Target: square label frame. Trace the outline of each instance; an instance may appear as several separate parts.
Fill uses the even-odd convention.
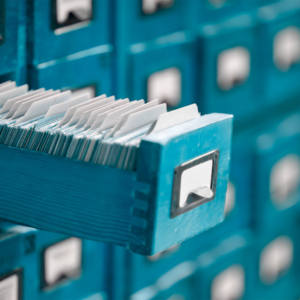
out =
[[[40,1],[38,0],[28,1],[28,9],[29,13],[28,17],[29,25],[28,24],[29,33],[28,37],[29,43],[29,63],[35,65],[57,59],[81,51],[110,43],[112,40],[112,27],[110,22],[111,18],[111,7],[112,1],[109,0],[93,1],[93,16],[91,22],[83,27],[60,34],[55,34],[54,29],[52,25],[53,11],[52,5],[54,0],[46,0]]]

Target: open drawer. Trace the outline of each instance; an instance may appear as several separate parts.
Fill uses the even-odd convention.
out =
[[[222,222],[228,177],[233,116],[229,115],[212,113],[147,136],[142,140],[138,149],[136,171],[130,171],[49,155],[44,153],[23,149],[0,145],[0,174],[1,182],[0,205],[0,218],[16,223],[44,230],[62,233],[86,239],[117,244],[143,255],[152,255],[194,236]]]

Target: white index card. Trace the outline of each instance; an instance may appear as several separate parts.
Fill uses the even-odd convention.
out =
[[[245,273],[244,268],[240,265],[235,264],[229,267],[220,273],[213,279],[211,287],[211,300],[223,300],[242,299],[245,291]]]
[[[121,115],[125,113],[143,105],[144,103],[144,101],[133,101],[127,104],[127,105],[120,108],[119,109],[109,113],[108,114],[100,126],[98,130],[99,133],[104,130],[106,130],[113,127],[118,121]]]
[[[0,88],[12,82],[13,81],[9,80],[7,81],[6,81],[2,83],[0,83]]]
[[[14,119],[15,118],[22,116],[27,110],[30,106],[31,105],[28,106],[29,103],[32,103],[39,100],[49,96],[49,95],[53,94],[53,90],[47,90],[49,91],[44,91],[35,95],[26,97],[21,99],[14,103],[13,105],[5,117],[5,119],[12,118]],[[59,91],[55,92],[58,93],[58,92]],[[25,104],[24,105],[24,106],[21,105]]]
[[[294,26],[290,26],[282,30],[277,33],[274,39],[273,46],[273,59],[275,64],[280,70],[284,71],[288,71],[292,65],[300,62],[300,29]]]
[[[101,105],[101,101],[106,97],[103,95],[96,98],[94,98],[89,101],[84,103],[84,104],[77,108],[70,120],[67,124],[67,126],[69,126],[73,124],[75,124],[79,121],[81,117],[84,112],[89,110],[95,108],[99,107]]]
[[[0,111],[0,114],[6,112],[7,112],[12,108],[15,103],[21,100],[25,100],[24,101],[30,97],[36,96],[40,94],[46,90],[43,88],[42,88],[35,91],[29,91],[29,92],[19,96],[9,99],[4,105]]]
[[[141,127],[151,123],[157,120],[159,116],[166,113],[167,112],[167,108],[165,103],[158,105],[136,113],[130,114],[122,127],[119,131],[114,134],[114,137],[117,137]]]
[[[150,133],[154,133],[168,128],[177,125],[191,120],[199,117],[200,116],[197,105],[196,104],[192,104],[192,105],[187,106],[167,113],[162,115],[160,115]]]
[[[49,247],[45,250],[44,258],[45,280],[48,285],[52,285],[56,283],[62,276],[70,277],[77,273],[81,268],[82,244],[82,240],[73,237],[56,244]]]
[[[16,82],[6,82],[0,85],[0,93],[10,90],[16,87]]]
[[[284,275],[284,273],[288,271],[293,261],[294,252],[294,248],[292,240],[287,236],[280,236],[274,240],[265,247],[261,253],[260,258],[260,277],[262,281],[266,284],[273,284],[279,277]]]
[[[61,24],[65,23],[68,19],[69,15],[71,12],[80,20],[86,20],[92,17],[92,0],[56,0],[56,5],[57,21],[60,25]]]
[[[181,176],[180,197],[179,203],[180,207],[184,206],[187,200],[190,193],[197,189],[205,186],[206,187],[210,189],[211,189],[212,174],[213,166],[213,160],[209,160],[207,161],[199,164],[195,166],[188,169],[184,170]]]
[[[231,49],[225,50],[218,55],[217,68],[217,81],[218,85],[221,89],[226,91],[230,90],[236,86],[241,84],[245,82],[248,78],[250,74],[250,54],[249,50],[244,47],[239,46]]]
[[[165,103],[170,106],[173,107],[177,106],[181,100],[181,94],[182,78],[180,70],[176,67],[172,67],[161,71],[156,72],[150,75],[148,79],[147,86],[147,98],[148,102],[149,102],[155,99],[158,99],[160,103]]]
[[[99,102],[95,103],[93,106],[93,104],[86,109],[82,114],[79,120],[76,125],[77,128],[82,126],[86,124],[89,120],[89,119],[93,112],[97,111],[115,100],[115,97],[113,96],[108,98],[104,98]]]
[[[90,101],[92,102],[95,100],[88,100],[90,99],[88,94],[84,94],[77,97],[73,97],[73,99],[78,103],[68,109],[66,113],[58,125],[61,126],[66,124],[70,121],[74,114],[77,109],[78,108],[83,106],[90,102]]]
[[[78,98],[73,98],[65,102],[55,105],[51,106],[48,111],[46,115],[45,114],[45,118],[58,114],[65,112],[71,107],[72,107],[83,102],[83,101],[82,97],[76,97]]]
[[[88,86],[86,87],[85,87],[78,89],[72,91],[72,96],[73,98],[81,96],[85,94],[88,94],[89,95],[89,99],[95,98],[96,94],[94,93],[96,93],[95,88],[94,86]]]
[[[23,102],[24,101],[19,101],[13,106],[11,110],[13,111],[16,107],[18,107],[16,111],[14,113],[12,117],[12,119],[14,119],[22,116],[26,113],[33,103],[45,99],[49,97],[60,93],[60,91],[59,90],[53,91],[49,90],[51,91],[46,91],[46,92],[39,95],[40,96],[35,97]]]
[[[28,90],[28,85],[26,84],[19,87],[13,88],[0,94],[0,107],[4,105],[6,102],[8,100],[15,97],[25,94]]]
[[[144,110],[155,106],[158,105],[158,100],[154,100],[146,104],[144,104],[144,100],[139,100],[142,101],[144,105],[143,105],[132,110],[128,112],[123,114],[120,118],[116,124],[112,129],[105,137],[106,138],[108,138],[114,136],[114,134],[120,130],[127,120],[130,115]]]
[[[101,110],[95,119],[95,120],[91,126],[90,129],[92,130],[97,128],[101,125],[105,118],[106,118],[107,114],[124,106],[128,104],[129,103],[129,99],[124,99],[122,100],[118,100],[113,103],[110,105],[108,105],[101,109]]]
[[[17,125],[18,124],[46,114],[49,108],[53,105],[64,102],[70,99],[70,91],[66,91],[66,92],[61,93],[51,96],[47,98],[33,103],[24,115],[24,116],[18,119],[15,124]]]
[[[103,101],[103,106],[92,111],[84,127],[86,129],[92,126],[92,125],[96,119],[99,114],[105,111],[114,103],[118,103],[118,101],[115,101],[115,97],[113,96],[106,98]]]
[[[19,279],[17,274],[10,275],[12,276],[7,277],[0,281],[0,299],[7,300],[19,300],[19,288],[20,290],[19,283]]]

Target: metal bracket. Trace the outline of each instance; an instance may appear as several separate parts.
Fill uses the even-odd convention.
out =
[[[176,167],[174,171],[173,188],[171,208],[171,212],[170,217],[174,218],[195,208],[203,204],[211,201],[215,198],[217,182],[218,167],[219,157],[219,150],[215,150],[200,156],[185,163],[181,165]],[[199,183],[199,187],[195,188],[190,191],[184,204],[180,203],[181,192],[182,188],[182,176],[183,172],[212,160],[212,166],[211,175],[210,186],[203,184]],[[201,174],[198,175],[201,176]]]

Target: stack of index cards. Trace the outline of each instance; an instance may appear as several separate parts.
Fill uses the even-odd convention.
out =
[[[0,144],[38,151],[58,156],[129,170],[134,170],[136,166],[137,152],[141,139],[149,134],[199,117],[199,112],[195,104],[167,114],[166,104],[160,104],[155,100],[145,104],[144,100],[129,101],[129,99],[120,99],[116,100],[114,96],[108,97],[104,95],[91,99],[88,94],[72,97],[71,91],[49,90],[41,89],[34,91],[28,91],[28,85],[16,87],[14,82],[7,82],[0,85]]]

